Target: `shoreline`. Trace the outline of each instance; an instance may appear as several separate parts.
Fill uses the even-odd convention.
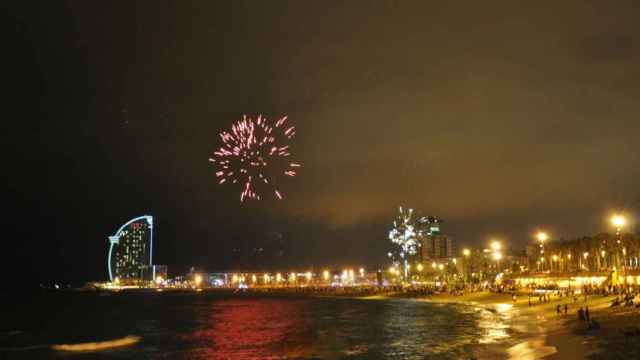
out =
[[[480,308],[491,312],[498,316],[508,316],[509,326],[515,334],[511,340],[502,344],[500,353],[506,358],[521,359],[573,359],[598,358],[608,350],[615,350],[615,354],[631,354],[627,358],[640,358],[640,310],[633,307],[610,307],[610,302],[615,296],[590,295],[586,303],[581,295],[575,303],[572,297],[553,296],[548,303],[539,303],[537,297],[532,297],[532,306],[528,305],[528,297],[526,293],[518,293],[517,300],[514,304],[510,293],[493,293],[486,291],[470,293],[459,295],[437,294],[430,296],[408,296],[400,292],[389,292],[373,294],[351,293],[328,293],[285,291],[244,292],[211,290],[197,291],[187,289],[162,291],[141,289],[119,291],[107,294],[113,296],[159,293],[166,294],[219,295],[224,296],[253,298],[257,297],[318,298],[354,299],[365,300],[383,300],[402,299],[439,304],[456,304]],[[577,320],[577,309],[588,305],[592,319],[596,319],[601,326],[599,330],[588,330],[586,324]],[[568,313],[557,315],[555,306],[559,305],[563,308],[566,303],[568,307]],[[635,327],[639,330],[632,333],[629,329]],[[487,344],[487,348],[496,349],[492,344]]]
[[[455,303],[491,309],[500,312],[499,308],[507,306],[516,312],[517,319],[511,324],[524,341],[507,349],[508,358],[537,359],[573,359],[600,358],[610,356],[617,358],[640,358],[640,308],[618,306],[613,308],[610,305],[615,296],[590,295],[586,302],[581,296],[575,303],[572,298],[553,296],[551,302],[539,303],[536,297],[531,306],[528,305],[528,295],[520,294],[516,302],[512,301],[510,294],[500,294],[481,292],[457,296],[445,295],[437,295],[419,300],[437,303]],[[577,310],[586,305],[589,309],[591,319],[597,319],[600,329],[589,329],[587,323],[578,321]],[[556,305],[561,305],[562,314],[556,314]],[[564,314],[564,304],[568,305],[568,313]]]

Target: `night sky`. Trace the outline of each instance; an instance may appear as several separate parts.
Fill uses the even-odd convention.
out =
[[[108,237],[130,217],[147,214],[156,216],[156,263],[168,264],[172,275],[194,266],[212,270],[249,267],[237,254],[253,247],[284,242],[295,245],[284,262],[258,261],[259,267],[299,267],[347,264],[373,266],[383,263],[388,245],[387,232],[400,204],[445,219],[444,229],[459,244],[482,246],[493,236],[522,248],[537,228],[546,228],[554,238],[586,235],[608,230],[606,215],[618,208],[633,214],[640,204],[638,142],[640,131],[640,6],[637,1],[568,1],[553,3],[389,1],[50,1],[36,2],[16,1],[3,11],[3,74],[2,157],[4,173],[3,265],[20,264],[9,271],[22,273],[34,282],[105,280]],[[303,164],[298,177],[281,182],[286,199],[239,204],[240,187],[216,184],[215,169],[206,161],[220,143],[218,134],[244,115],[262,114],[273,120],[286,113],[298,128],[291,153]]]

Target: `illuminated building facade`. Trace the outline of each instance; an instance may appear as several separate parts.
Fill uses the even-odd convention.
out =
[[[142,280],[150,280],[155,278],[152,264],[153,248],[153,220],[152,216],[147,215],[131,219],[119,228],[114,235],[109,237],[110,245],[108,259],[108,269],[110,281],[115,281],[130,282]]]
[[[421,237],[421,244],[419,252],[420,261],[425,261],[431,259],[451,258],[454,257],[454,251],[453,242],[451,238],[441,232],[441,226],[443,222],[442,220],[434,217],[427,217],[425,224],[428,229],[425,236]]]

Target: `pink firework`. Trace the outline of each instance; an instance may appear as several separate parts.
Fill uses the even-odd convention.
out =
[[[234,184],[242,183],[240,198],[241,202],[247,199],[260,200],[261,196],[258,189],[268,188],[279,201],[283,198],[282,192],[274,185],[278,175],[284,175],[293,177],[297,174],[297,170],[301,165],[290,160],[290,147],[288,143],[296,134],[295,127],[287,125],[287,116],[282,117],[272,127],[265,117],[259,116],[255,121],[243,114],[243,119],[234,124],[230,132],[224,131],[220,134],[222,145],[209,160],[218,166],[216,173],[219,184],[230,182]]]

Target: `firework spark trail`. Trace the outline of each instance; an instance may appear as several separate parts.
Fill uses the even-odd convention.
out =
[[[283,195],[274,184],[275,176],[282,174],[291,177],[297,176],[297,168],[301,167],[301,164],[283,160],[291,155],[290,150],[290,145],[286,142],[292,139],[296,134],[295,127],[288,125],[285,130],[286,116],[281,118],[272,126],[265,117],[259,116],[255,121],[245,115],[242,119],[232,125],[231,131],[223,131],[220,135],[222,145],[209,160],[218,166],[216,173],[219,185],[228,181],[236,184],[239,180],[244,182],[240,196],[241,203],[244,199],[258,200],[262,199],[257,191],[255,183],[268,185],[272,186],[276,199],[283,200]],[[276,172],[271,176],[266,173]],[[276,170],[283,167],[283,170]]]
[[[399,246],[399,255],[401,259],[405,260],[408,256],[416,254],[420,245],[419,238],[425,234],[425,231],[422,227],[423,219],[414,219],[413,214],[413,209],[409,209],[406,212],[401,206],[399,209],[399,214],[389,233],[389,238],[391,241]]]

